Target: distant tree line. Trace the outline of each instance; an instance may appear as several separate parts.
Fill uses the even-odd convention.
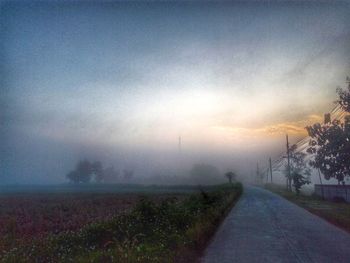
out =
[[[76,165],[75,169],[69,172],[66,176],[69,181],[76,184],[83,183],[88,183],[92,182],[97,183],[110,182],[125,181],[125,182],[129,181],[133,178],[133,174],[134,174],[133,170],[129,170],[127,169],[123,170],[123,175],[120,179],[119,175],[119,171],[115,170],[113,166],[104,168],[100,161],[91,162],[87,160],[80,160]]]
[[[224,183],[224,176],[231,183],[237,180],[237,175],[231,171],[225,173],[223,177],[218,168],[209,164],[201,163],[199,164],[194,164],[190,170],[183,175],[167,174],[168,175],[155,174],[154,176],[138,178],[138,183],[168,184],[193,184],[206,185]],[[121,176],[118,170],[111,166],[105,168],[100,161],[91,162],[87,159],[78,161],[74,169],[66,175],[67,179],[72,183],[76,184],[93,183],[119,183],[132,182],[134,178],[134,171],[130,169],[123,169]]]

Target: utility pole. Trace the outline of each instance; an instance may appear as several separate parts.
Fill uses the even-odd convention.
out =
[[[288,172],[287,181],[287,189],[290,190],[291,190],[291,179],[290,162],[290,156],[289,145],[288,134],[286,134],[286,139],[287,155],[287,168]]]
[[[257,176],[257,181],[259,185],[261,182],[260,173],[259,168],[259,164],[257,161],[257,172],[256,170]]]
[[[182,151],[181,146],[181,142],[182,144],[181,140],[181,136],[179,136],[178,143],[178,147],[180,155]]]
[[[269,159],[270,174],[271,183],[273,183],[272,174],[272,165],[271,156]]]

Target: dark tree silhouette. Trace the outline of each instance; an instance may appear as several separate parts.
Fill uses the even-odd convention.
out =
[[[87,160],[82,160],[84,161],[79,161],[77,165],[76,170],[79,174],[79,181],[83,183],[87,183],[90,182],[91,177],[92,173],[92,167],[91,163]]]
[[[309,144],[308,152],[314,155],[314,159],[309,162],[314,167],[319,169],[324,175],[325,179],[329,180],[330,178],[334,178],[338,180],[338,183],[343,182],[346,176],[349,176],[350,166],[350,119],[348,115],[345,119],[344,124],[337,120],[333,120],[331,123],[322,125],[318,123],[308,127],[308,131],[311,138]]]
[[[104,180],[104,171],[102,165],[103,164],[99,161],[95,161],[91,166],[92,171],[95,176],[95,178],[96,182],[100,183],[101,182]]]
[[[230,182],[231,184],[234,179],[235,181],[236,175],[234,172],[230,171],[226,173],[225,172],[225,177],[229,180],[229,184]]]
[[[301,187],[306,184],[310,184],[311,183],[310,179],[311,173],[311,171],[307,164],[305,160],[306,154],[302,152],[298,152],[297,149],[297,145],[292,145],[289,150],[290,160],[290,173],[294,188],[297,194],[301,193],[300,192]],[[288,170],[287,172],[288,167],[286,167],[286,172],[288,175]]]
[[[310,161],[310,165],[320,170],[324,175],[325,179],[329,180],[330,178],[334,178],[338,180],[338,183],[343,182],[346,177],[350,175],[350,115],[344,117],[344,122],[335,119],[332,122],[328,116],[326,116],[324,124],[317,123],[306,128],[310,137],[311,137],[307,151],[315,157]],[[339,96],[339,100],[337,101],[343,110],[348,113],[350,112],[350,85],[349,78],[347,78],[348,84],[347,90],[345,90],[338,88],[337,92]]]
[[[88,160],[82,160],[77,163],[75,170],[69,172],[66,176],[71,182],[76,183],[89,183],[93,175],[97,176],[96,177],[96,181],[100,182],[103,178],[103,171],[102,164],[99,162],[90,163]]]
[[[339,100],[337,100],[337,103],[341,106],[344,111],[349,112],[350,112],[350,78],[348,77],[347,76],[346,81],[348,84],[347,89],[337,88],[337,92],[339,96]]]
[[[72,171],[67,174],[67,178],[72,182],[75,183],[79,183],[79,175],[77,171],[75,170],[73,171]]]

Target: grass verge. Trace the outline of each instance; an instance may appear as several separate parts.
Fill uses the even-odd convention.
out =
[[[272,184],[268,184],[264,187],[301,207],[318,216],[350,233],[350,204],[344,203],[339,203],[323,200],[319,197],[314,195],[308,196],[300,194],[301,195],[296,195],[295,193],[287,191],[284,187]]]
[[[78,231],[62,233],[58,235],[53,235],[41,240],[35,240],[29,245],[13,248],[2,255],[1,262],[192,262],[197,262],[205,246],[215,231],[219,223],[241,194],[242,190],[242,185],[238,183],[231,185],[222,185],[203,190],[199,193],[190,195],[185,200],[179,201],[174,198],[165,200],[158,205],[145,197],[134,208],[130,213],[117,216],[109,221],[91,224]]]

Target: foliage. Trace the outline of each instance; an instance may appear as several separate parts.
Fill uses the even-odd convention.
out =
[[[112,166],[104,169],[100,161],[91,162],[87,160],[82,160],[77,163],[75,170],[69,172],[66,176],[70,181],[76,184],[79,183],[88,183],[91,181],[98,183],[102,183],[106,179],[109,181],[115,180],[118,176],[118,172],[114,170]],[[132,176],[132,171],[128,171],[125,173],[124,171],[124,177],[129,180]]]
[[[349,112],[350,112],[350,79],[348,76],[346,80],[348,84],[348,85],[347,89],[338,88],[337,91],[337,92],[339,96],[339,100],[337,100],[337,101],[344,111]]]
[[[308,152],[314,155],[314,159],[309,163],[314,167],[320,170],[324,175],[325,179],[335,178],[340,182],[344,181],[345,177],[349,176],[350,166],[350,118],[346,118],[344,125],[337,120],[327,124],[322,125],[318,123],[308,128],[309,134],[311,137],[309,144]]]
[[[84,161],[79,161],[76,166],[75,170],[72,171],[67,174],[67,178],[71,181],[75,183],[86,183],[90,181],[93,171],[93,167],[91,163],[87,160],[82,160]]]
[[[297,149],[296,145],[294,145],[289,149],[290,161],[290,172],[293,183],[293,185],[297,194],[301,193],[300,192],[301,187],[306,184],[310,184],[311,183],[310,178],[311,174],[311,170],[310,169],[305,161],[306,154],[302,152],[298,152]]]
[[[72,170],[74,171],[71,171],[66,175],[68,179],[72,182],[76,184],[80,182],[79,173],[77,170]]]
[[[102,165],[103,164],[99,161],[95,161],[95,162],[91,164],[91,171],[93,175],[94,173],[95,177],[95,181],[99,183],[103,181],[104,177],[104,171]]]
[[[338,180],[338,183],[344,182],[345,177],[350,176],[350,115],[345,116],[344,122],[337,120],[330,121],[323,124],[317,123],[306,128],[311,138],[309,144],[308,153],[313,154],[315,158],[309,163],[314,167],[320,170],[324,175],[325,179],[329,180],[330,178],[334,178]],[[338,89],[339,98],[338,103],[348,113],[350,109],[350,82],[347,90]]]
[[[168,199],[158,204],[151,201],[147,198],[142,199],[135,207],[131,213],[117,216],[111,220],[104,222],[96,222],[76,232],[65,232],[58,235],[53,235],[41,240],[36,240],[28,245],[14,248],[3,255],[0,259],[4,262],[179,262],[187,250],[195,250],[206,242],[214,230],[214,226],[242,191],[242,186],[239,184],[216,187],[215,191],[209,192],[202,191],[198,194],[194,194],[181,202],[175,198]]]
[[[231,182],[236,179],[236,174],[234,172],[230,171],[226,173],[225,172],[225,176],[229,181],[229,183],[233,183]]]

